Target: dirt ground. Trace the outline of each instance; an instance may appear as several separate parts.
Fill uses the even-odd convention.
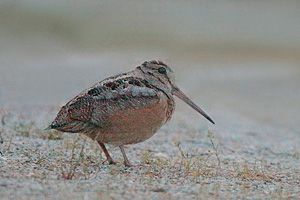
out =
[[[179,60],[172,61],[177,72],[178,85],[211,115],[217,124],[211,125],[195,112],[178,100],[177,110],[172,120],[153,137],[144,143],[128,146],[126,150],[129,158],[135,166],[131,168],[124,167],[119,149],[111,146],[109,150],[118,163],[115,167],[106,163],[103,155],[96,143],[85,137],[75,134],[62,134],[58,132],[43,130],[51,121],[62,104],[94,80],[100,80],[109,74],[130,69],[129,62],[126,68],[97,68],[93,66],[101,66],[100,62],[90,63],[87,68],[75,67],[90,59],[85,58],[62,64],[67,68],[77,62],[72,73],[85,74],[81,79],[70,79],[58,74],[53,82],[44,77],[34,77],[36,82],[42,81],[46,82],[44,90],[38,90],[29,79],[23,87],[20,79],[19,88],[2,87],[2,107],[0,113],[1,120],[0,137],[1,141],[0,148],[2,154],[0,160],[0,199],[207,199],[298,199],[300,195],[300,123],[298,115],[300,109],[299,74],[299,62],[292,62],[263,60],[253,61],[240,60],[233,62],[228,60],[196,62],[190,61],[189,65]],[[27,68],[27,74],[34,74],[35,68]],[[29,88],[26,92],[20,88]],[[16,96],[24,97],[16,100]]]

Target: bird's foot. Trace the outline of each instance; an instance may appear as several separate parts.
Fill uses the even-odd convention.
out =
[[[125,167],[131,168],[129,167],[134,167],[134,165],[133,165],[129,162],[124,162]]]
[[[108,160],[109,165],[116,165],[118,163],[112,160]]]
[[[111,159],[107,159],[103,161],[102,164],[105,164],[103,163],[108,162],[109,165],[115,165],[118,163]]]

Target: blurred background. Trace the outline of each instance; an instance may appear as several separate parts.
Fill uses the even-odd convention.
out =
[[[50,1],[28,0],[0,0],[0,107],[21,107],[40,108],[44,106],[57,106],[63,104],[82,90],[110,75],[126,71],[132,69],[146,60],[160,59],[172,66],[176,72],[179,86],[215,118],[218,124],[238,124],[241,116],[259,124],[267,124],[273,127],[284,127],[289,130],[298,131],[300,124],[300,36],[300,0],[266,0],[254,1],[246,0],[200,1],[158,0],[148,1],[133,0],[119,1],[111,0],[107,1],[89,0],[82,1],[54,0]],[[190,112],[191,110],[179,102],[179,113]],[[193,113],[192,117],[199,121],[199,116]]]

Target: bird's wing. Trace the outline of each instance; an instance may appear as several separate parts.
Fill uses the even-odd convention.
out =
[[[135,109],[155,103],[159,101],[158,93],[145,80],[131,77],[126,77],[126,78],[103,82],[96,85],[80,94],[63,107],[56,118],[53,123],[53,128],[63,131],[72,132],[81,132],[88,127],[102,127],[105,123],[106,118],[114,114],[115,113],[124,111],[128,109]]]

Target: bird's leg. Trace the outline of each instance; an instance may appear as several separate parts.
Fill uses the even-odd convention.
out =
[[[120,149],[124,159],[124,165],[127,167],[131,167],[132,166],[129,161],[127,157],[123,146],[119,146]]]
[[[106,157],[109,164],[112,165],[117,163],[113,160],[105,146],[104,143],[102,143],[98,141],[97,141],[100,146],[102,149]]]

